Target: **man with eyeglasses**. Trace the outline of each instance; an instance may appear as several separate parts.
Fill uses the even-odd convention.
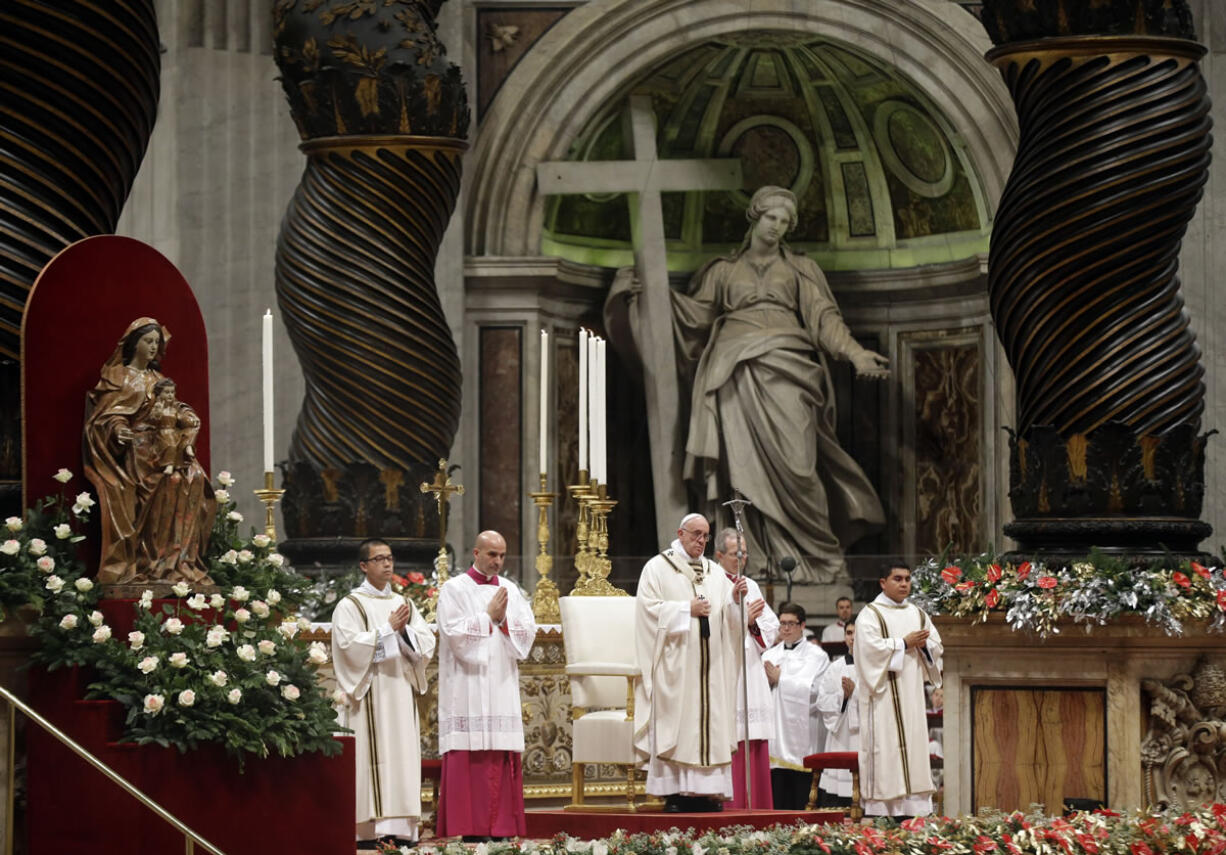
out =
[[[471,568],[447,581],[441,588],[437,609],[440,646],[438,705],[439,750],[442,758],[438,836],[460,836],[467,842],[523,836],[526,831],[523,796],[522,756],[524,743],[518,663],[527,657],[536,637],[536,624],[530,605],[515,583],[500,576],[507,550],[505,539],[493,530],[477,535]]]
[[[340,723],[354,731],[358,849],[375,849],[379,840],[398,845],[414,845],[421,812],[421,786],[420,729],[415,695],[427,691],[426,666],[436,647],[434,635],[413,602],[392,592],[390,584],[394,570],[392,550],[385,541],[370,538],[360,543],[358,557],[364,580],[336,605],[332,618],[332,655],[337,684],[342,693],[339,714]]]
[[[806,614],[802,605],[788,601],[779,608],[779,643],[763,655],[765,672],[774,694],[775,708],[775,735],[770,744],[772,791],[776,810],[803,810],[807,804],[812,774],[802,764],[806,756],[821,750],[824,733],[816,707],[818,682],[829,664],[829,657],[819,646],[807,642],[804,637]]]
[[[635,720],[636,749],[647,762],[647,793],[665,797],[667,812],[718,811],[733,794],[731,763],[736,737],[734,692],[743,624],[738,604],[748,591],[744,576],[732,582],[719,566],[703,556],[710,532],[708,521],[700,514],[689,514],[680,521],[676,541],[644,566],[636,594],[636,649],[642,676],[636,691]]]

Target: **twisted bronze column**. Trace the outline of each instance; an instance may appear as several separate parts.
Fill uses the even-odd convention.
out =
[[[1140,558],[1172,551],[1191,554],[1210,528],[1200,520],[1205,437],[1198,434],[1204,405],[1203,371],[1176,278],[1181,241],[1207,180],[1211,141],[1208,97],[1197,63],[1205,49],[1191,39],[1191,20],[1183,3],[1112,0],[1094,4],[1069,4],[1059,0],[1000,0],[984,4],[985,23],[999,46],[987,55],[1000,68],[1017,106],[1021,135],[1017,158],[994,223],[989,263],[990,299],[996,328],[1016,377],[1018,432],[1012,437],[1011,496],[1016,519],[1004,531],[1019,541],[1022,553],[1083,554],[1092,546]]]
[[[365,536],[380,535],[426,559],[434,553],[439,521],[416,488],[449,453],[460,418],[461,371],[457,351],[432,276],[437,252],[457,197],[469,114],[459,69],[447,62],[434,30],[439,2],[410,1],[397,4],[279,3],[274,10],[276,57],[307,160],[306,171],[287,211],[278,241],[275,270],[278,303],[306,379],[306,393],[286,465],[284,512],[290,558],[331,564],[351,559],[352,545]]]
[[[42,267],[64,247],[84,237],[113,232],[144,155],[156,117],[160,80],[159,38],[153,0],[87,4],[58,1],[0,3],[0,210],[0,426],[0,494],[11,493],[20,501],[20,407],[18,366],[21,324],[27,295]]]

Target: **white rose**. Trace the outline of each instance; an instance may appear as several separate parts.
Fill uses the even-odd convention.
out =
[[[62,523],[54,526],[53,531],[57,539],[63,540],[71,537],[72,533],[72,527],[67,523]]]
[[[246,564],[251,562],[254,558],[254,554],[250,551],[245,549],[239,551],[237,558],[239,564]]]
[[[265,534],[261,533],[256,535],[252,538],[252,542],[256,547],[265,548],[271,544],[271,538]]]
[[[272,553],[267,556],[268,562],[277,567],[282,567],[285,562],[284,556],[278,553]]]
[[[283,677],[275,670],[270,670],[265,674],[265,679],[268,685],[273,686],[277,686]]]
[[[59,623],[59,627],[62,629],[67,630],[75,629],[78,625],[78,616],[74,614],[68,614],[63,617]]]
[[[251,619],[251,613],[245,608],[240,608],[235,611],[234,616],[235,621],[240,624],[245,624]]]
[[[56,575],[52,575],[47,578],[45,585],[45,588],[53,593],[57,594],[64,588],[64,583],[62,579]]]
[[[243,521],[243,517],[241,513],[235,510],[228,512],[227,519],[232,522],[239,523]]]
[[[341,706],[345,705],[347,703],[348,697],[346,693],[337,687],[331,694],[331,698],[334,704]]]
[[[90,591],[94,587],[94,583],[89,578],[82,577],[75,580],[74,585],[77,589],[79,591],[83,593]]]
[[[215,648],[220,646],[226,640],[228,633],[225,629],[219,626],[214,626],[206,633],[206,646],[210,648]]]
[[[179,597],[186,597],[191,590],[189,585],[185,582],[181,581],[173,585],[171,589],[174,594]]]
[[[227,684],[228,676],[224,670],[217,670],[210,675],[208,679],[214,685],[218,687],[223,687]]]
[[[278,632],[287,639],[291,639],[298,633],[298,626],[295,620],[285,620],[278,627]]]
[[[144,697],[143,704],[144,712],[151,715],[159,713],[164,708],[165,699],[163,695],[159,694],[149,694]]]
[[[55,561],[51,556],[43,555],[36,560],[36,565],[40,572],[49,573],[55,569]]]
[[[238,602],[244,602],[248,600],[250,596],[249,591],[244,587],[240,585],[233,588],[230,594],[231,599]]]
[[[137,666],[140,671],[145,674],[149,674],[157,668],[159,664],[159,658],[155,656],[147,656],[139,662]]]
[[[92,636],[93,643],[101,643],[110,639],[112,635],[112,631],[108,625],[100,625],[95,631]]]
[[[34,556],[41,556],[45,554],[47,549],[45,541],[39,538],[32,538],[29,542],[27,547],[30,554]]]
[[[77,495],[75,502],[76,505],[82,507],[80,508],[88,509],[94,506],[95,502],[91,497],[88,492],[82,492]]]
[[[299,615],[297,618],[297,624],[300,630],[306,630],[310,629],[311,623],[305,616]]]
[[[8,530],[12,532],[19,532],[23,527],[23,520],[19,517],[11,516],[6,519],[5,524]]]
[[[212,609],[219,610],[225,608],[225,599],[220,594],[214,593],[209,600],[209,605]]]
[[[195,704],[196,696],[194,691],[190,689],[181,691],[178,697],[178,702],[180,706],[189,707]]]
[[[7,555],[17,555],[21,548],[20,542],[14,539],[9,539],[0,544],[0,553]]]
[[[186,604],[190,609],[197,610],[202,610],[208,605],[207,601],[202,593],[197,593],[186,600]]]
[[[234,486],[235,480],[229,471],[224,470],[219,472],[217,478],[218,483],[225,487]]]
[[[103,614],[99,611],[95,610],[89,615],[88,619],[90,624],[96,627],[102,625],[104,618]]]
[[[145,639],[144,633],[139,631],[133,631],[128,634],[129,645],[132,651],[138,651],[142,649]]]
[[[335,591],[330,590],[325,593],[324,600],[325,604],[329,604],[335,601],[337,597],[337,595]]]
[[[236,563],[237,559],[237,551],[231,549],[221,555],[219,561],[224,564],[232,565]]]
[[[284,698],[290,701],[295,701],[299,699],[300,695],[300,690],[295,686],[291,684],[288,684],[281,688],[281,693]]]
[[[214,495],[216,502],[220,505],[224,505],[230,502],[230,495],[228,491],[224,489],[216,489]]]
[[[241,691],[237,688],[233,688],[227,695],[227,701],[234,706],[240,702],[242,695]]]
[[[324,665],[328,660],[328,654],[324,645],[320,642],[313,642],[310,646],[308,653],[308,658],[311,663],[318,665]]]
[[[249,644],[243,644],[236,649],[236,653],[239,659],[241,660],[250,662],[255,660],[256,656],[255,648]]]
[[[269,607],[264,601],[256,600],[251,603],[251,610],[258,618],[267,618],[270,613]]]
[[[267,656],[271,656],[276,651],[276,643],[270,640],[260,640],[257,645],[260,653]]]
[[[153,599],[153,592],[149,589],[144,590],[139,599],[139,604],[142,608],[149,609],[151,606]]]
[[[172,635],[179,635],[184,630],[184,624],[179,618],[171,617],[164,622],[163,627],[164,631]]]
[[[184,668],[189,664],[190,660],[188,656],[185,652],[179,651],[178,652],[172,653],[168,659],[168,664],[172,667],[178,669]]]
[[[59,468],[53,477],[58,483],[66,483],[72,479],[73,473],[69,470],[65,468]]]
[[[272,589],[267,592],[266,601],[271,605],[276,605],[281,601],[282,597],[279,591]]]

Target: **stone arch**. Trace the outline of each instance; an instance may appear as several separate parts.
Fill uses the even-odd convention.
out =
[[[869,52],[899,69],[930,98],[963,138],[986,193],[990,218],[1010,171],[1018,137],[1013,105],[997,71],[982,58],[990,43],[978,21],[949,0],[828,0],[821,2],[786,0],[755,0],[751,11],[727,0],[594,0],[568,13],[537,42],[505,82],[484,119],[469,164],[465,245],[469,255],[522,256],[539,254],[545,199],[536,190],[536,165],[541,162],[563,159],[575,138],[597,109],[678,50],[706,39],[744,30],[810,31]]]

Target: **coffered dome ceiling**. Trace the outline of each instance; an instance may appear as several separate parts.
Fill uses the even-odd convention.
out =
[[[965,259],[987,250],[988,223],[981,185],[957,134],[916,87],[883,62],[845,46],[802,34],[759,32],[697,45],[663,66],[594,116],[571,148],[567,160],[591,162],[634,159],[627,103],[630,95],[650,95],[657,123],[657,150],[661,159],[740,158],[745,191],[694,191],[662,194],[670,270],[691,271],[713,255],[738,247],[745,233],[747,192],[765,183],[790,187],[800,200],[800,223],[789,241],[830,270],[900,268]],[[546,253],[589,264],[615,268],[632,264],[633,207],[626,193],[554,196],[548,202],[542,247]]]

